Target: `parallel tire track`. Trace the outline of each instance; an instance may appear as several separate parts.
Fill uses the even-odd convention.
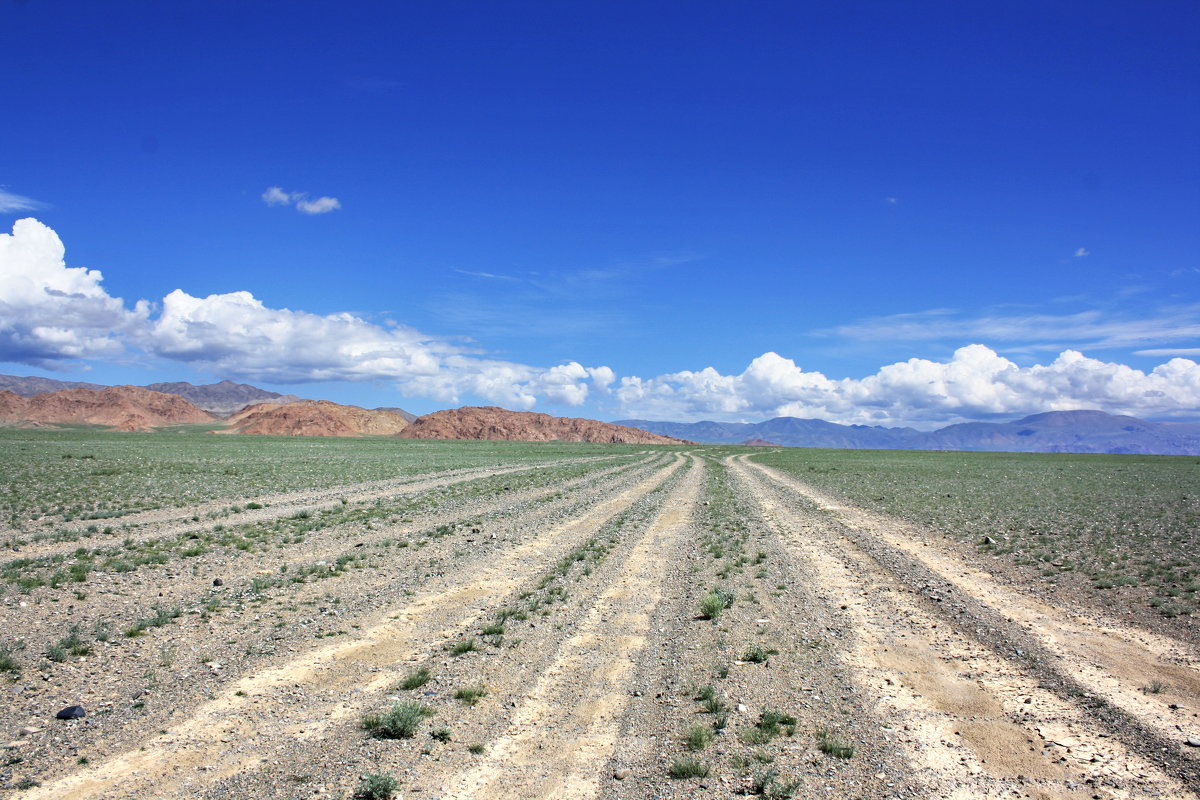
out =
[[[703,470],[693,456],[693,468],[667,500],[658,517],[630,551],[614,583],[595,600],[570,637],[561,645],[555,661],[539,678],[483,764],[443,786],[443,798],[461,800],[472,798],[590,798],[598,793],[601,770],[615,748],[619,724],[629,698],[627,687],[641,650],[647,645],[653,614],[664,593],[661,578],[667,560],[673,556],[690,523],[703,483]]]
[[[886,562],[859,546],[839,523],[813,508],[797,485],[760,468],[751,469],[739,459],[734,468],[790,549],[813,569],[829,602],[845,611],[853,636],[845,645],[845,657],[867,698],[875,694],[879,717],[898,721],[895,732],[917,775],[933,795],[960,798],[1020,796],[1046,798],[1193,797],[1183,784],[1096,725],[1093,709],[1044,688],[1040,676],[1019,659],[1006,657],[973,634],[971,626],[951,623],[939,604],[911,591]]]
[[[573,520],[548,529],[521,544],[493,556],[493,560],[466,573],[433,582],[403,607],[379,610],[376,623],[356,634],[354,639],[305,653],[290,661],[233,682],[188,718],[161,735],[149,737],[141,747],[28,792],[27,798],[139,798],[151,795],[191,797],[223,778],[265,771],[299,741],[312,749],[312,758],[321,759],[322,743],[354,723],[368,703],[374,703],[411,663],[427,657],[430,649],[476,624],[483,613],[506,599],[527,577],[531,564],[553,563],[558,555],[665,480],[684,460],[679,457],[671,464]],[[303,696],[303,718],[279,718],[279,710],[295,705],[297,696]]]

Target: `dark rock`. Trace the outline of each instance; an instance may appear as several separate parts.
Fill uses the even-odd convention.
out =
[[[219,578],[215,578],[212,583],[213,586],[222,586],[223,584],[223,580]]]
[[[76,705],[72,705],[61,710],[56,714],[56,718],[62,720],[67,720],[80,719],[86,717],[86,711],[82,706]]]

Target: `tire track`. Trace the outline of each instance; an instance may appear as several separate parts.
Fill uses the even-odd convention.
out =
[[[346,503],[365,503],[384,498],[400,498],[442,488],[474,478],[489,478],[569,464],[575,464],[616,458],[611,456],[586,459],[571,459],[500,469],[490,467],[455,470],[434,475],[385,480],[330,488],[317,491],[304,490],[242,499],[239,503],[258,502],[263,508],[245,510],[220,517],[221,524],[232,526],[274,521],[306,511],[311,513],[342,506]],[[207,517],[195,522],[193,517],[229,508],[228,500],[208,502],[186,508],[149,511],[118,518],[122,528],[110,537],[113,541],[129,538],[138,543],[158,538],[210,530],[215,520]],[[32,542],[19,546],[12,545],[16,539],[29,539],[30,533],[20,533],[0,543],[0,550],[19,552],[21,558],[38,558],[74,552],[82,543],[105,542],[103,534],[89,534],[85,529],[68,529],[69,533],[79,534],[76,538],[52,542]],[[136,532],[125,526],[140,527]]]
[[[381,609],[375,618],[383,620],[363,630],[353,639],[308,652],[290,661],[233,682],[214,699],[201,706],[193,716],[145,742],[143,746],[28,792],[24,798],[141,798],[149,795],[191,797],[224,778],[268,770],[296,746],[308,746],[316,759],[338,730],[344,732],[368,702],[373,702],[411,662],[427,657],[429,648],[463,632],[514,591],[528,575],[530,564],[546,563],[665,480],[686,460],[677,455],[672,463],[573,520],[543,531],[528,541],[496,555],[491,562],[470,572],[434,581],[423,592],[399,608]],[[299,706],[298,710],[280,716],[280,710]]]
[[[931,601],[915,594],[822,514],[813,513],[793,486],[739,460],[732,462],[737,473],[789,548],[810,566],[827,601],[843,610],[852,631],[843,655],[868,703],[873,696],[879,718],[895,720],[893,731],[917,778],[928,786],[929,796],[956,798],[992,797],[1083,798],[1195,797],[1183,785],[1097,727],[1090,711],[1042,687],[1039,677],[949,623]]]
[[[765,466],[747,462],[766,477],[806,498],[847,528],[878,541],[918,563],[936,577],[999,616],[1004,622],[1031,638],[1045,667],[1064,679],[1072,690],[1077,686],[1117,708],[1150,734],[1151,742],[1139,744],[1161,758],[1165,755],[1179,777],[1200,782],[1200,749],[1184,745],[1186,738],[1200,738],[1200,653],[1182,641],[1108,620],[1071,614],[1006,585],[991,574],[973,566],[931,541],[927,533],[900,521],[854,507]],[[1144,688],[1153,681],[1161,681],[1161,691],[1147,692]],[[1112,719],[1119,728],[1122,719]]]
[[[616,746],[621,716],[629,703],[628,684],[649,637],[653,614],[663,595],[662,572],[688,530],[703,483],[703,468],[693,455],[691,471],[665,502],[660,514],[630,551],[614,583],[599,596],[580,621],[574,634],[563,643],[553,664],[542,675],[515,713],[504,734],[495,742],[485,763],[444,784],[441,795],[445,800],[475,798],[588,798],[598,794],[602,768]]]

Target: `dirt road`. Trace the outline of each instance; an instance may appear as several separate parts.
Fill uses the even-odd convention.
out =
[[[356,487],[340,514],[295,545],[281,515],[260,521],[276,537],[134,571],[135,588],[112,588],[71,604],[68,588],[42,587],[0,610],[6,621],[53,628],[69,619],[104,620],[121,608],[144,609],[161,596],[184,613],[138,637],[87,638],[92,653],[24,671],[0,720],[12,732],[4,791],[20,798],[246,797],[251,798],[350,797],[366,774],[392,776],[403,798],[604,798],[861,797],[1194,798],[1198,779],[1200,689],[1197,654],[1179,642],[1046,604],[955,556],[926,532],[856,509],[743,457],[725,458],[697,450],[564,465],[545,475],[474,473],[407,486]],[[364,728],[364,719],[404,704],[416,714],[413,728],[388,739]],[[53,711],[77,700],[90,708],[83,720],[53,721]],[[218,569],[226,585],[210,586]]]

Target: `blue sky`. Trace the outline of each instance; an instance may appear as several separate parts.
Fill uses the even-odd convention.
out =
[[[597,418],[762,419],[779,414],[919,427],[1081,406],[1158,418],[1197,418],[1200,389],[1200,6],[1190,2],[1001,3],[395,2],[25,2],[0,3],[0,70],[6,77],[0,150],[0,372],[104,383],[233,379],[312,397],[418,412],[478,402]]]

